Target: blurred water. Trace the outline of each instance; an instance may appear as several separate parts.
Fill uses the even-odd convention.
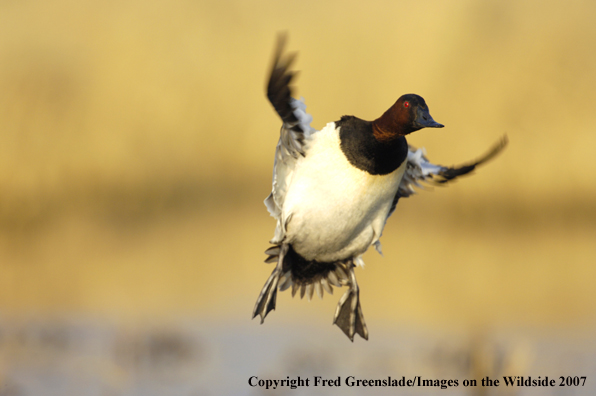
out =
[[[442,331],[398,328],[378,330],[368,343],[358,339],[352,344],[336,328],[288,325],[265,327],[254,322],[238,323],[179,320],[150,325],[124,325],[108,320],[70,319],[0,321],[0,395],[78,395],[82,396],[101,395],[143,396],[164,395],[294,395],[362,394],[386,395],[397,392],[401,395],[435,394],[464,395],[592,395],[596,390],[596,338],[584,336],[573,341],[543,330],[497,330],[463,334],[449,334]],[[360,379],[412,378],[458,380],[459,386],[446,389],[409,387],[347,387],[345,380],[350,376]],[[547,377],[560,383],[560,376],[586,376],[585,385],[576,387],[505,387],[502,376]],[[264,379],[310,378],[310,386],[296,389],[281,387],[275,390],[249,386],[249,379],[253,376]],[[315,375],[327,379],[341,379],[341,388],[314,387]],[[480,381],[487,376],[502,381],[499,387],[482,387]],[[478,387],[463,387],[464,379],[477,379]]]

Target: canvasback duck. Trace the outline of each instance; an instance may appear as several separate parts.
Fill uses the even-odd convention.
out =
[[[305,296],[310,300],[315,292],[322,298],[324,291],[333,294],[332,286],[349,288],[338,302],[333,321],[353,342],[355,333],[368,340],[368,333],[359,299],[359,291],[354,270],[357,265],[363,265],[362,256],[372,244],[381,253],[380,238],[386,222],[393,212],[399,200],[415,193],[414,188],[421,182],[441,184],[473,171],[475,167],[493,157],[505,147],[507,140],[506,135],[485,155],[472,163],[454,168],[431,164],[422,151],[408,145],[406,135],[424,128],[443,128],[431,117],[427,104],[421,96],[413,94],[403,95],[380,117],[373,121],[366,121],[353,116],[343,116],[339,121],[331,122],[318,132],[309,125],[313,118],[306,113],[304,101],[293,99],[290,83],[295,73],[289,69],[296,54],[284,55],[285,36],[279,35],[267,88],[268,98],[283,122],[275,154],[272,191],[265,201],[267,209],[277,222],[271,247],[264,252],[269,256],[264,262],[277,264],[258,297],[253,313],[253,318],[260,314],[262,324],[268,312],[275,309],[277,292],[292,288],[292,297],[299,289],[301,298]]]

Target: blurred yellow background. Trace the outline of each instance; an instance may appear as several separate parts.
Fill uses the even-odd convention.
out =
[[[253,304],[272,267],[261,263],[275,224],[262,203],[270,189],[271,168],[280,122],[263,93],[277,32],[289,31],[289,50],[298,50],[296,96],[304,96],[317,129],[347,113],[374,120],[403,93],[418,93],[426,99],[434,119],[446,125],[443,130],[423,130],[411,136],[410,144],[426,148],[430,159],[445,166],[465,162],[479,156],[504,133],[511,142],[503,154],[462,181],[402,200],[382,236],[384,257],[367,252],[365,269],[357,270],[364,313],[372,336],[396,329],[432,329],[436,334],[492,334],[502,328],[562,331],[562,339],[591,336],[596,327],[596,165],[593,152],[596,145],[596,4],[592,1],[325,1],[110,1],[0,2],[0,323],[9,335],[36,318],[61,321],[84,317],[120,326],[163,326],[181,320],[234,328],[240,334],[277,335],[300,324],[308,334],[330,333],[338,348],[346,348],[342,333],[329,325],[339,294],[309,303],[279,294],[277,308],[262,327],[250,320]],[[10,372],[17,350],[0,364],[0,386]]]

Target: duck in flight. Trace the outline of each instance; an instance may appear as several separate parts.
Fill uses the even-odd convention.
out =
[[[290,84],[295,74],[290,68],[296,55],[284,53],[286,37],[280,34],[267,86],[267,96],[283,123],[275,153],[271,194],[264,200],[268,211],[277,221],[274,235],[265,262],[277,264],[259,295],[253,311],[253,318],[259,315],[262,323],[269,312],[275,308],[277,292],[292,288],[292,297],[299,291],[302,299],[305,295],[310,300],[315,292],[322,298],[324,292],[333,293],[333,287],[347,286],[347,291],[340,299],[332,321],[353,341],[355,333],[368,340],[368,333],[361,307],[354,268],[363,264],[362,256],[371,245],[381,252],[380,238],[386,222],[394,211],[399,199],[412,195],[421,182],[442,184],[473,171],[476,167],[498,154],[507,144],[506,135],[481,158],[468,164],[454,167],[447,167],[430,163],[421,150],[417,150],[407,144],[406,135],[424,128],[443,128],[431,116],[425,100],[417,94],[404,94],[380,117],[372,121],[366,121],[353,116],[345,116],[317,131],[309,125],[313,118],[306,112],[305,102],[293,98]]]

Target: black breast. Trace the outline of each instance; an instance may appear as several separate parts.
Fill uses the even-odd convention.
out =
[[[407,159],[408,147],[405,137],[401,136],[389,142],[380,142],[373,136],[372,122],[362,120],[352,116],[343,116],[340,121],[335,121],[336,127],[340,127],[340,143],[342,151],[348,160],[352,165],[373,175],[385,175],[394,171]]]

